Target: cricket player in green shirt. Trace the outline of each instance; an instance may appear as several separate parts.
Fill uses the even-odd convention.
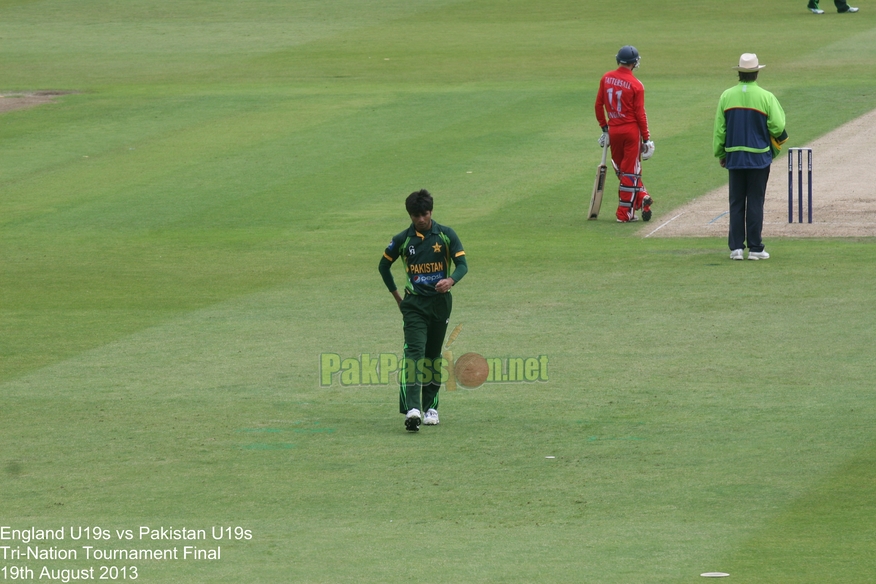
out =
[[[392,238],[379,263],[379,271],[388,289],[395,299],[403,315],[405,344],[403,363],[399,373],[400,397],[400,412],[405,415],[405,426],[408,431],[417,432],[421,424],[438,425],[438,392],[451,364],[442,362],[442,348],[452,308],[451,289],[468,271],[464,250],[458,237],[452,229],[432,221],[433,198],[426,189],[409,194],[406,200],[406,209],[413,223],[408,228]],[[400,256],[403,260],[407,278],[404,298],[399,294],[391,272],[392,265]],[[449,275],[451,261],[455,267],[453,273]]]

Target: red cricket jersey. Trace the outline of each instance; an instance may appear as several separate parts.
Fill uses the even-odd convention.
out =
[[[596,117],[600,127],[609,126],[617,126],[627,124],[637,124],[643,140],[650,140],[647,118],[644,105],[644,88],[642,83],[634,76],[632,71],[625,67],[620,67],[607,73],[601,79],[595,105]]]

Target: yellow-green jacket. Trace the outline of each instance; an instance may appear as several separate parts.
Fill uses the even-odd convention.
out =
[[[719,100],[714,127],[714,155],[718,158],[726,158],[725,168],[731,169],[762,168],[770,165],[773,156],[778,154],[781,145],[787,138],[785,130],[785,114],[776,97],[770,92],[759,87],[756,81],[742,82],[724,92]]]

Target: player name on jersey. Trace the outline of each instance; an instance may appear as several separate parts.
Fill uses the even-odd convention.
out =
[[[630,83],[624,80],[614,77],[606,77],[605,82],[607,84],[629,89],[632,87]]]

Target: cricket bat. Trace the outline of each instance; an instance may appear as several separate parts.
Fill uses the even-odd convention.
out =
[[[606,160],[609,145],[607,142],[603,148],[601,163],[597,169],[596,177],[592,193],[589,210],[588,220],[596,220],[601,206],[604,190],[607,171]]]

